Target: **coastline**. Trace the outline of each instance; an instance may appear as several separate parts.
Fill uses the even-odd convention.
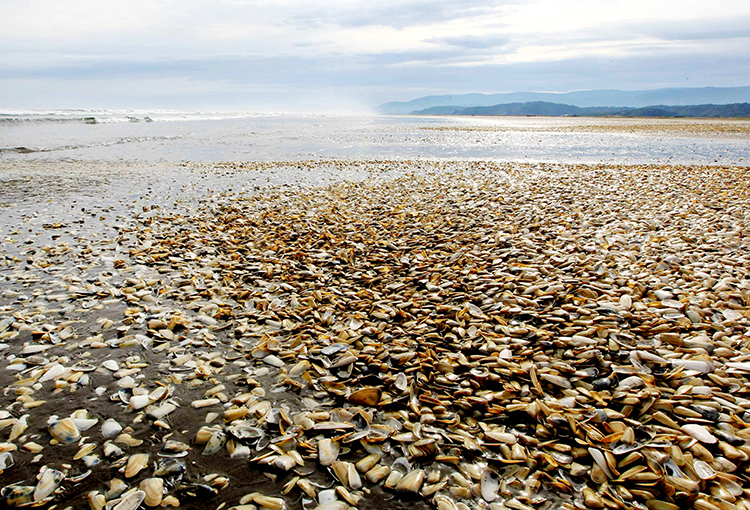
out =
[[[481,161],[337,161],[188,165],[138,177],[128,164],[108,175],[106,163],[81,169],[91,179],[51,190],[62,203],[45,206],[49,189],[40,189],[21,212],[4,208],[1,331],[5,359],[0,366],[6,411],[3,449],[15,457],[6,479],[33,487],[42,464],[66,473],[54,502],[83,508],[88,491],[107,492],[105,482],[117,476],[133,489],[148,477],[165,480],[166,493],[188,508],[279,505],[314,508],[328,497],[359,508],[431,505],[446,510],[485,503],[551,508],[564,504],[644,505],[649,498],[684,506],[709,497],[711,487],[737,485],[749,458],[747,381],[750,233],[748,167],[517,163]],[[50,444],[49,416],[61,419],[82,408],[97,422],[68,444]],[[100,428],[108,417],[129,428],[111,436],[107,447]],[[118,472],[139,454],[149,454],[145,467],[129,477]],[[392,471],[404,468],[407,461],[402,484],[382,487]],[[700,476],[691,456],[709,466],[714,476]],[[24,419],[28,426],[10,442],[9,435]],[[676,467],[652,460],[667,452]],[[38,162],[40,173],[62,164]],[[170,467],[175,470],[155,475],[169,457]],[[91,450],[72,460],[89,443]]]

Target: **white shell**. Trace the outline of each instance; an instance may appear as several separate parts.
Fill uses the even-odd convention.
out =
[[[152,402],[148,395],[138,395],[130,397],[129,405],[132,409],[137,410],[147,406]]]
[[[499,475],[495,472],[489,469],[486,469],[482,472],[480,484],[482,497],[486,502],[492,502],[497,497],[499,489]]]
[[[712,467],[707,463],[703,461],[698,460],[694,462],[693,467],[697,475],[703,480],[708,480],[714,478],[716,475],[716,473]]]
[[[319,441],[318,446],[318,455],[321,466],[329,466],[337,459],[340,451],[340,446],[338,442],[326,438]]]
[[[697,440],[701,442],[709,444],[713,444],[717,442],[717,438],[713,435],[710,432],[707,428],[701,425],[693,424],[682,425],[681,429],[688,434]]]
[[[47,381],[53,380],[59,377],[65,372],[65,368],[60,364],[56,363],[49,368],[39,380],[40,384]]]
[[[141,490],[132,492],[123,498],[121,500],[112,510],[135,510],[144,500],[146,495],[144,491]]]
[[[102,364],[103,367],[114,372],[118,370],[119,370],[119,366],[117,362],[114,360],[110,359],[105,361]]]
[[[33,497],[36,502],[44,500],[53,493],[59,484],[65,477],[63,473],[57,470],[44,467],[42,469],[42,475],[35,489]]]
[[[115,420],[112,418],[108,418],[103,424],[101,428],[102,435],[106,438],[114,437],[122,431],[122,426]]]

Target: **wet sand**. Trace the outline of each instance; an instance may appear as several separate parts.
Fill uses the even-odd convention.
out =
[[[167,166],[85,163],[33,163],[6,169],[0,275],[1,406],[0,448],[14,459],[2,474],[3,485],[37,486],[36,476],[45,465],[64,474],[49,504],[84,509],[93,490],[103,497],[113,477],[136,489],[145,478],[163,478],[165,503],[187,508],[227,508],[242,504],[313,508],[333,498],[326,508],[438,507],[442,510],[573,507],[742,508],[750,447],[748,336],[750,220],[748,210],[750,169],[737,167],[502,164],[479,161],[331,161]],[[81,429],[53,439],[50,426],[75,412]],[[125,467],[138,453],[150,456],[143,469],[126,478]],[[125,429],[106,439],[100,427],[111,417]],[[184,464],[178,472],[156,475],[171,455]],[[373,466],[352,465],[377,452]]]

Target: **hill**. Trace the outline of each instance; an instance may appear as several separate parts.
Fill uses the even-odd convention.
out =
[[[741,117],[750,117],[750,103],[740,103],[721,105],[710,104],[677,106],[671,105],[651,105],[639,108],[623,107],[581,107],[565,104],[536,101],[532,102],[501,104],[479,107],[439,106],[411,112],[415,114],[449,115],[520,116],[608,116],[631,117],[713,117],[718,118]]]
[[[377,109],[380,114],[408,114],[412,112],[440,106],[458,108],[491,106],[501,104],[536,102],[547,102],[582,107],[603,107],[612,106],[638,108],[653,105],[694,105],[713,104],[717,105],[750,102],[750,86],[742,87],[669,88],[638,91],[606,90],[596,90],[559,93],[522,92],[495,94],[472,94],[428,96],[405,102],[391,102],[380,105]]]

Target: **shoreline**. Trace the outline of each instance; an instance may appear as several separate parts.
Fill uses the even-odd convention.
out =
[[[635,506],[657,498],[682,507],[710,497],[712,487],[722,486],[734,496],[750,457],[747,385],[750,243],[750,167],[515,164],[484,161],[361,161],[307,162],[294,184],[268,186],[269,172],[301,164],[256,163],[197,166],[151,193],[106,198],[80,225],[58,220],[64,207],[37,212],[31,232],[27,221],[12,226],[15,249],[5,241],[0,326],[5,358],[0,368],[5,393],[0,407],[11,410],[0,437],[16,462],[4,471],[4,479],[32,487],[42,464],[66,473],[54,502],[83,508],[88,490],[106,494],[106,481],[116,476],[135,489],[145,478],[160,478],[181,507],[206,508],[252,504],[274,508],[282,503],[312,509],[330,497],[361,509],[403,505],[459,510],[485,503],[547,508],[568,504]],[[59,419],[84,408],[97,422],[68,445],[52,445],[46,419],[55,413]],[[108,417],[131,429],[129,438],[113,434],[107,447],[100,428]],[[160,453],[175,456],[185,467],[157,476]],[[150,455],[144,469],[127,478],[119,469],[142,453]],[[115,186],[104,177],[89,181],[90,192]],[[96,445],[76,461],[79,443]],[[25,414],[28,427],[9,440]],[[216,494],[205,503],[189,494]],[[405,467],[401,484],[391,473]],[[393,490],[380,487],[391,475]]]

